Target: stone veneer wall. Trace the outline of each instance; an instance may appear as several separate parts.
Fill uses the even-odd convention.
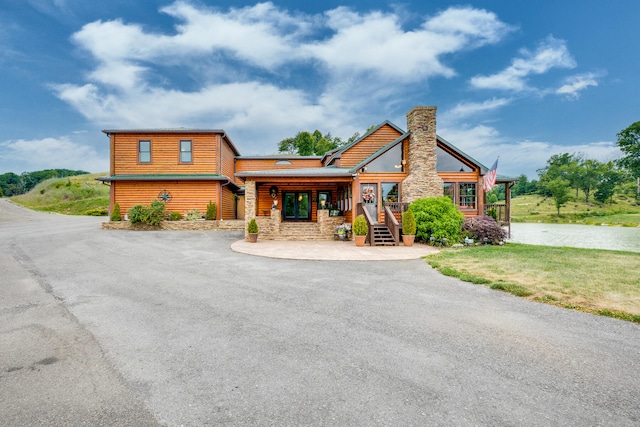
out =
[[[202,220],[190,221],[182,220],[180,221],[162,221],[159,227],[155,227],[144,224],[132,224],[128,221],[111,221],[102,223],[102,229],[138,230],[224,230],[241,230],[245,229],[244,220]]]
[[[407,113],[407,128],[411,132],[408,152],[408,175],[402,183],[402,201],[410,203],[420,198],[431,197],[439,197],[443,195],[443,180],[437,175],[436,162],[437,158],[436,113],[437,106],[417,106]]]
[[[255,218],[256,216],[257,190],[255,181],[246,180],[245,184],[245,239],[248,235],[247,228],[248,224],[251,218]],[[258,222],[259,230],[261,229],[260,225]]]

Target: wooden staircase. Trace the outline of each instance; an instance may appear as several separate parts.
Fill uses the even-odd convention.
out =
[[[372,240],[369,244],[374,245],[386,246],[388,245],[393,246],[398,244],[395,239],[388,227],[383,223],[375,223],[371,225],[372,229],[372,234],[371,236]]]

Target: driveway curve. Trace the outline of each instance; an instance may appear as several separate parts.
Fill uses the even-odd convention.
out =
[[[250,256],[230,249],[243,236],[236,232],[101,230],[101,219],[35,213],[0,200],[0,414],[13,425],[258,425],[365,426],[380,425],[590,425],[635,426],[640,424],[640,328],[634,324],[538,304],[440,275],[420,259],[385,261],[330,261],[278,259]]]

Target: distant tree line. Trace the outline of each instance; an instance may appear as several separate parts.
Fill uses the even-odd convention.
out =
[[[0,175],[0,197],[9,197],[26,193],[35,187],[38,183],[51,178],[60,178],[78,175],[88,174],[89,172],[80,170],[56,169],[49,169],[45,170],[32,172],[25,172],[19,175],[11,172]]]
[[[640,121],[634,123],[624,130],[617,134],[617,144],[623,153],[623,157],[615,161],[601,162],[597,160],[588,158],[583,155],[566,153],[553,155],[547,160],[545,167],[537,170],[539,181],[529,181],[525,175],[521,175],[512,189],[512,197],[528,194],[540,194],[548,197],[552,197],[559,214],[561,209],[571,198],[571,192],[575,190],[575,198],[579,197],[579,190],[583,193],[585,204],[593,200],[599,203],[612,203],[614,194],[630,195],[634,197],[637,205],[640,195]],[[500,197],[499,193],[493,195],[489,192],[488,197]]]

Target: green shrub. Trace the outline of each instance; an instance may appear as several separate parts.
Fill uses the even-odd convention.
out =
[[[214,220],[216,219],[217,211],[217,207],[215,202],[210,201],[207,206],[205,216],[206,220]]]
[[[185,217],[187,221],[194,221],[201,218],[201,215],[198,209],[192,209],[188,211],[187,210]]]
[[[153,226],[159,226],[166,215],[164,203],[159,201],[153,201],[150,206],[136,205],[128,211],[129,219],[132,224],[141,223],[147,224]]]
[[[259,230],[258,225],[255,219],[256,218],[251,218],[248,224],[247,228],[247,232],[252,234],[257,233],[258,233]]]
[[[121,211],[119,203],[116,202],[114,205],[113,210],[110,217],[110,221],[122,221],[122,218]]]
[[[354,234],[359,236],[363,236],[367,235],[368,231],[368,225],[366,220],[363,214],[356,216],[353,223],[352,230]]]
[[[179,212],[170,212],[169,215],[168,219],[171,221],[178,221],[183,219],[182,214]]]
[[[105,216],[108,214],[108,210],[105,208],[93,208],[85,211],[84,214],[88,216]]]
[[[464,215],[457,208],[449,197],[444,196],[436,198],[425,198],[419,199],[412,203],[408,208],[414,213],[416,225],[416,240],[427,242],[433,241],[445,244],[452,244],[461,241],[461,227],[464,220]]]
[[[406,235],[415,235],[416,231],[416,224],[415,217],[412,210],[408,210],[402,213],[402,233]]]
[[[144,205],[134,205],[128,212],[130,224],[145,223],[148,209]]]

